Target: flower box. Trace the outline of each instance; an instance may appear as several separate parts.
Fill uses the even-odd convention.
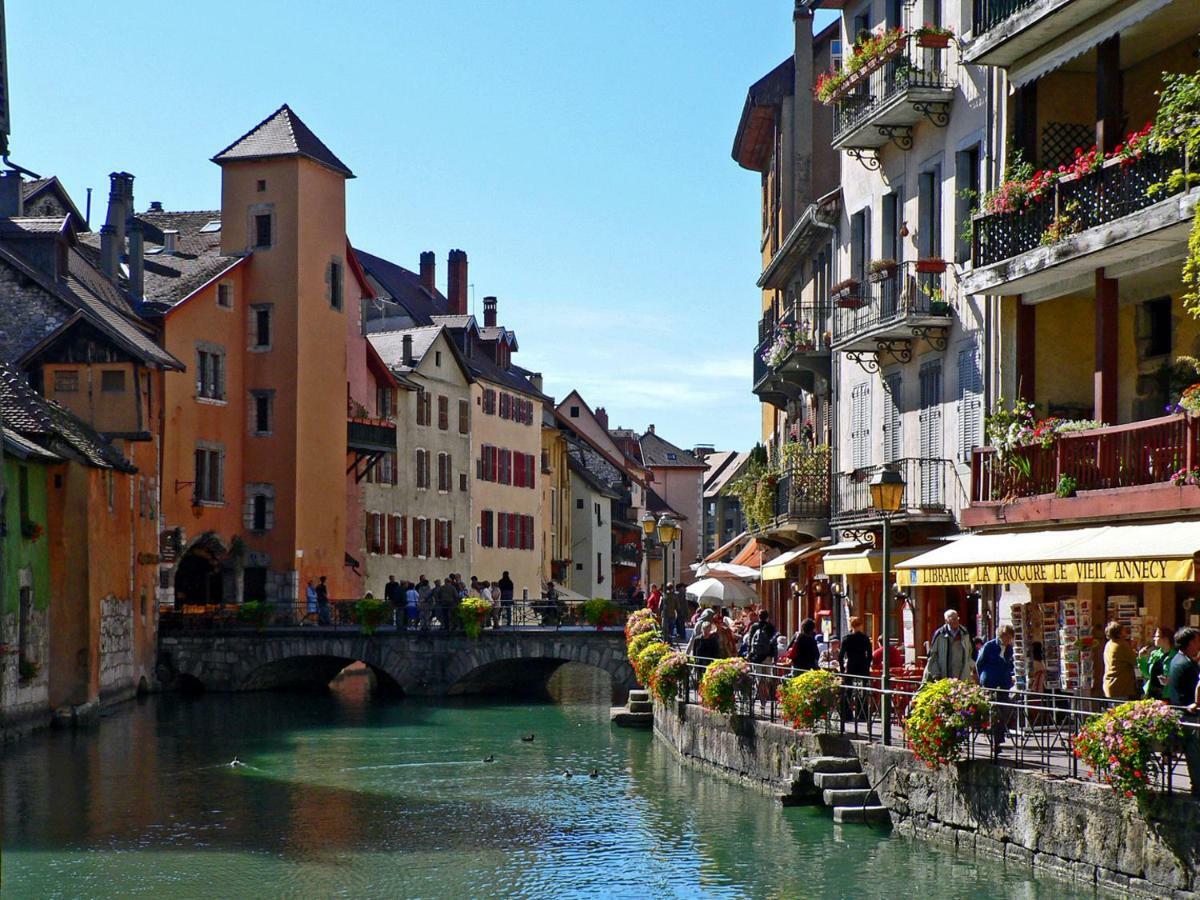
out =
[[[947,264],[944,259],[934,258],[926,258],[917,260],[915,267],[917,272],[923,274],[940,274],[945,272],[947,268]]]
[[[948,48],[951,36],[948,34],[933,34],[927,33],[917,35],[917,43],[919,47],[930,49],[943,49]]]
[[[837,307],[844,309],[856,310],[862,307],[866,303],[861,296],[856,294],[839,297],[836,302]]]
[[[876,260],[871,263],[868,278],[873,283],[878,283],[889,280],[895,277],[898,266],[894,260]]]
[[[904,33],[898,30],[891,35],[889,42],[881,46],[873,55],[858,68],[848,74],[828,95],[827,99],[823,101],[828,105],[844,98],[873,73],[881,68],[892,59],[899,55],[904,47]],[[887,35],[882,35],[874,40],[882,41]]]

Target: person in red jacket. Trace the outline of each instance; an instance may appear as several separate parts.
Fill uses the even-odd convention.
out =
[[[889,660],[889,669],[899,667],[903,665],[903,654],[900,648],[893,643],[889,650],[888,656]],[[872,656],[872,663],[874,668],[881,668],[883,657],[883,643],[882,636],[877,637],[877,645]]]
[[[652,584],[649,595],[647,599],[647,606],[657,617],[661,605],[662,595],[657,584]]]

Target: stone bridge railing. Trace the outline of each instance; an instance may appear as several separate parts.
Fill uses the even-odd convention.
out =
[[[260,690],[295,685],[328,683],[345,666],[361,660],[382,680],[410,695],[439,696],[450,694],[496,692],[545,680],[564,662],[583,663],[609,673],[616,696],[635,686],[620,629],[586,629],[485,631],[477,640],[454,634],[381,631],[367,637],[357,629],[306,627],[282,628],[227,628],[200,630],[167,628],[160,633],[157,675],[163,689],[204,689],[218,691]]]

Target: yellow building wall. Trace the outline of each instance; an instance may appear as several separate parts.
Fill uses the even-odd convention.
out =
[[[1038,305],[1036,315],[1036,395],[1039,415],[1044,415],[1047,403],[1079,405],[1089,407],[1093,404],[1094,387],[1093,380],[1094,355],[1091,323],[1094,319],[1092,298],[1084,296],[1061,297]]]
[[[566,441],[559,428],[543,426],[542,431],[542,453],[549,471],[543,470],[539,459],[539,488],[541,499],[539,518],[542,541],[542,577],[544,581],[554,580],[553,561],[571,559],[572,517],[570,507],[570,476]]]

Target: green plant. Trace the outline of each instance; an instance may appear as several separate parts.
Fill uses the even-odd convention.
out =
[[[29,682],[36,678],[40,670],[40,666],[37,662],[22,656],[18,661],[18,672],[19,680],[23,682]]]
[[[1160,752],[1167,743],[1182,737],[1179,714],[1161,700],[1142,700],[1122,704],[1088,721],[1073,740],[1075,754],[1117,792],[1129,797],[1142,797],[1149,789],[1151,778],[1163,765]]]
[[[1149,146],[1157,152],[1182,151],[1192,163],[1190,170],[1174,169],[1164,183],[1152,186],[1152,194],[1164,190],[1172,194],[1189,188],[1200,181],[1194,163],[1200,156],[1200,71],[1192,73],[1163,74],[1164,86],[1158,93],[1159,105],[1149,138]],[[1193,218],[1182,274],[1184,292],[1180,298],[1184,307],[1195,317],[1200,317],[1200,215]]]
[[[1055,491],[1057,497],[1064,498],[1074,496],[1077,488],[1077,479],[1066,473],[1061,473]]]
[[[644,686],[648,685],[652,674],[659,663],[665,658],[672,653],[672,647],[659,639],[649,643],[638,652],[631,660],[638,683]]]
[[[917,36],[954,37],[954,32],[952,28],[932,23],[925,23],[912,30],[912,33]]]
[[[373,634],[378,627],[386,621],[389,607],[385,601],[378,600],[369,594],[355,603],[355,618],[361,628],[363,634],[369,636]]]
[[[241,604],[236,613],[236,618],[240,622],[252,625],[260,630],[269,623],[274,610],[272,605],[261,601],[248,601]]]
[[[713,661],[706,669],[699,687],[699,692],[702,705],[707,709],[726,714],[735,713],[738,698],[748,702],[753,689],[753,679],[750,663],[738,656]]]
[[[815,669],[786,680],[779,687],[779,698],[782,717],[796,728],[810,729],[815,722],[829,714],[837,704],[839,687],[841,680],[836,673],[823,669]]]
[[[634,662],[638,654],[646,647],[650,644],[656,642],[661,642],[661,636],[656,625],[654,629],[637,634],[628,640],[626,647],[627,657],[630,663],[634,668],[636,674],[636,667]]]
[[[481,635],[484,623],[492,613],[492,607],[490,602],[479,597],[467,597],[462,600],[458,607],[456,614],[468,638],[477,639]]]
[[[980,730],[988,725],[991,711],[990,703],[984,690],[976,685],[956,679],[942,679],[922,686],[912,701],[905,723],[906,734],[913,753],[931,768],[956,762],[961,756],[974,731]]]
[[[682,652],[673,652],[661,658],[651,674],[649,688],[657,699],[663,703],[668,703],[676,699],[679,695],[680,689],[686,682],[689,672],[690,658]]]
[[[582,603],[581,614],[585,621],[598,629],[618,624],[622,613],[622,607],[610,599],[600,598],[592,598]]]
[[[1062,208],[1046,228],[1039,241],[1041,246],[1049,246],[1065,239],[1081,230],[1081,224],[1076,217],[1080,206],[1079,201],[1073,200],[1064,203]]]
[[[38,522],[24,518],[21,523],[21,533],[23,538],[28,541],[35,541],[39,539],[43,533],[43,528]]]
[[[654,613],[648,608],[642,608],[631,613],[626,620],[624,631],[627,645],[636,636],[657,631],[659,626]]]

